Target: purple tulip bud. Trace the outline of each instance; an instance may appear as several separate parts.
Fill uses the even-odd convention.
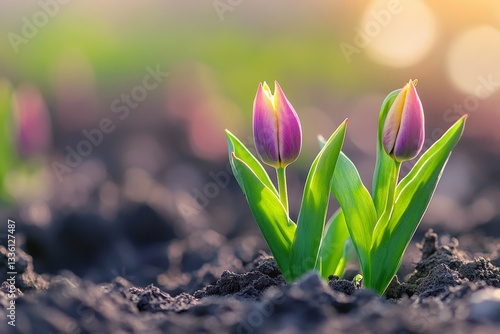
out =
[[[416,157],[422,149],[425,137],[424,120],[423,108],[415,87],[417,81],[410,80],[400,91],[389,110],[384,124],[382,138],[384,149],[392,158],[399,162],[410,160]]]
[[[270,89],[266,83],[259,85],[254,102],[253,113],[253,131],[256,150],[261,160],[265,163],[275,168],[283,168],[295,161],[298,157],[301,151],[302,137],[301,125],[297,114],[283,92],[277,81],[275,81],[275,95],[271,93]]]
[[[28,85],[24,85],[15,92],[14,101],[14,115],[16,123],[16,138],[18,154],[22,157],[27,157],[43,153],[48,147],[50,143],[50,134],[51,130],[50,119],[48,112],[42,97],[38,90],[34,86]]]

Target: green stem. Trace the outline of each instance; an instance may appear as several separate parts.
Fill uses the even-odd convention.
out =
[[[383,214],[387,220],[389,220],[392,214],[393,209],[395,200],[395,192],[399,175],[401,163],[396,161],[395,163],[396,167],[391,174],[388,180],[389,185],[388,190],[389,190],[385,210]]]
[[[387,195],[384,209],[381,215],[377,224],[381,224],[381,226],[376,226],[376,228],[380,228],[385,229],[391,218],[393,212],[395,199],[396,188],[400,170],[401,163],[394,160],[394,165],[390,167],[390,173],[387,173],[386,181],[387,189]],[[363,280],[364,286],[371,289],[376,290],[376,284],[373,284],[371,274],[371,263],[366,266],[368,267],[363,270]],[[374,240],[372,240],[373,245]]]
[[[276,168],[277,174],[278,185],[279,191],[280,199],[287,213],[288,213],[288,199],[287,195],[286,176],[285,170],[286,167]]]
[[[342,256],[340,260],[334,273],[334,276],[342,277],[345,270],[346,264],[347,264],[347,260],[346,256]]]

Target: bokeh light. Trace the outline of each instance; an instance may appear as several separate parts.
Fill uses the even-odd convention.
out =
[[[360,28],[364,30],[369,39],[369,43],[367,47],[367,53],[374,61],[387,66],[399,68],[412,66],[422,61],[433,47],[437,39],[437,24],[435,15],[428,5],[419,0],[409,1],[396,1],[374,0],[367,8],[360,23]]]
[[[470,28],[463,32],[453,40],[450,46],[447,57],[447,72],[454,86],[465,94],[475,95],[479,98],[483,97],[477,92],[478,86],[482,85],[480,78],[486,78],[491,77],[496,78],[500,78],[500,30],[492,26],[485,25]]]

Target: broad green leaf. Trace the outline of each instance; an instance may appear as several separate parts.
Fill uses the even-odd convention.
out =
[[[396,199],[393,212],[390,221],[383,227],[377,227],[374,233],[371,255],[371,280],[364,284],[382,294],[399,268],[403,255],[425,212],[436,188],[444,168],[452,151],[463,133],[466,118],[464,117],[459,120],[432,146],[422,156],[410,172],[398,185],[396,191]]]
[[[387,205],[387,200],[390,190],[391,185],[387,181],[395,172],[397,168],[397,164],[384,150],[382,140],[383,126],[389,110],[401,89],[399,89],[390,93],[385,99],[382,104],[379,116],[377,136],[377,156],[373,179],[372,192],[373,200],[377,214],[377,218],[381,216],[385,210]]]
[[[357,259],[356,252],[351,238],[347,238],[344,244],[342,255],[336,269],[334,273],[335,276],[342,277],[344,273],[346,265],[350,261]]]
[[[320,272],[321,276],[327,279],[331,275],[336,275],[340,276],[343,274],[337,272],[337,267],[338,267],[343,255],[344,247],[346,240],[349,239],[349,234],[342,210],[338,209],[328,222],[326,226],[326,232],[321,242],[317,268]]]
[[[321,275],[326,279],[332,274],[337,276],[342,277],[347,259],[346,248],[346,241],[350,239],[349,232],[346,224],[344,215],[341,208],[339,208],[328,221],[326,225],[326,231],[321,243],[317,267]],[[318,141],[321,150],[325,146],[326,142],[322,136],[318,136]],[[340,156],[342,156],[344,152],[340,151]],[[353,248],[352,241],[349,242]],[[334,185],[332,182],[332,188]]]
[[[238,174],[242,181],[242,189],[246,197],[253,215],[274,257],[279,267],[288,282],[291,280],[288,263],[290,250],[296,226],[289,218],[285,209],[277,196],[257,175],[245,162],[232,153],[232,165],[235,169],[235,175]]]
[[[430,159],[437,159],[438,156],[441,155],[440,159],[447,159],[463,133],[467,116],[464,116],[454,123],[441,138],[432,145],[422,156],[417,162],[410,172],[401,180],[396,189],[396,198],[400,197],[402,191],[411,183],[415,180],[422,177],[422,169],[427,168],[427,164]]]
[[[337,162],[337,165],[334,173],[332,191],[335,197],[341,206],[349,232],[363,271],[363,275],[369,274],[369,254],[373,230],[377,219],[377,215],[370,194],[363,184],[358,172],[355,166],[345,154],[341,153]]]
[[[231,156],[233,152],[240,159],[244,161],[263,183],[277,195],[279,195],[269,176],[263,167],[259,162],[252,154],[244,145],[241,141],[228,130],[226,130],[226,136],[228,144],[229,152],[229,158],[230,162],[232,161]],[[234,174],[236,178],[242,188],[241,180],[238,175]]]
[[[315,159],[310,169],[305,186],[301,206],[297,223],[297,228],[291,250],[290,257],[290,263],[291,275],[294,280],[310,270],[315,268],[321,240],[323,233],[330,194],[330,190],[336,163],[344,140],[347,121],[346,119],[332,135],[318,155]]]

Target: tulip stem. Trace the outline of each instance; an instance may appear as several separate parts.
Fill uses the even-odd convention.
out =
[[[278,185],[279,191],[280,199],[287,213],[288,213],[288,199],[287,194],[286,177],[285,168],[287,167],[276,168],[277,174]]]
[[[388,181],[389,183],[388,191],[389,189],[385,210],[383,214],[384,215],[386,220],[388,221],[392,215],[392,213],[394,206],[395,196],[395,192],[398,180],[400,169],[401,163],[396,161],[395,162],[395,169],[394,167]]]

